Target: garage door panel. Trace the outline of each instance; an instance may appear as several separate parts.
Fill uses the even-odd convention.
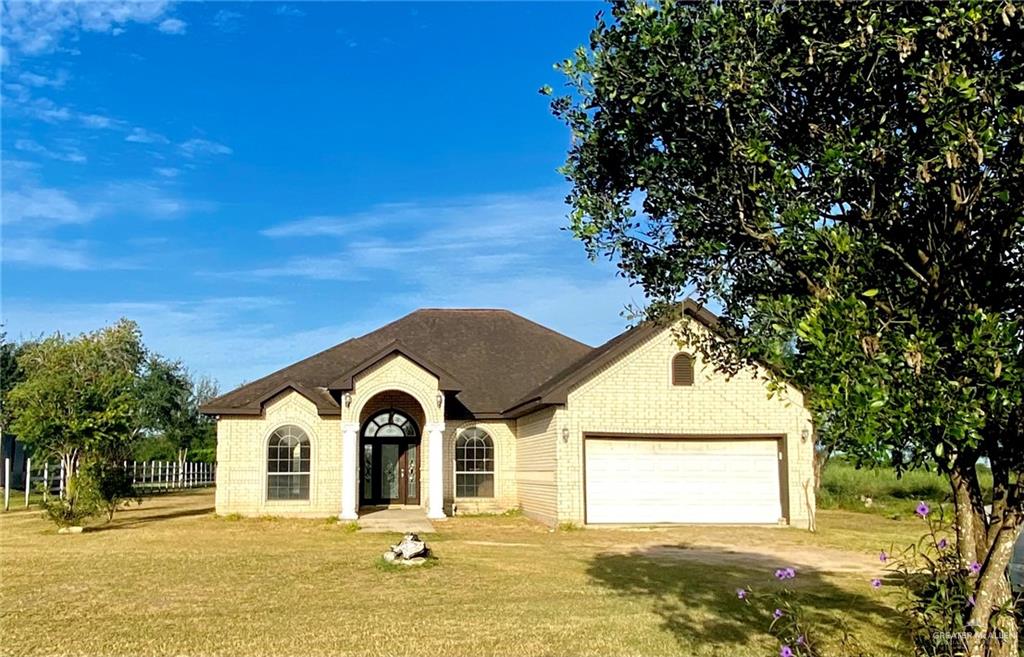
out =
[[[648,440],[629,437],[620,439],[588,439],[586,446],[586,501],[587,523],[776,523],[781,515],[777,441],[773,439]]]

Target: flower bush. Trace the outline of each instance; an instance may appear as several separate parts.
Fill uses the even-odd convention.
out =
[[[875,591],[894,585],[906,595],[898,608],[903,616],[916,655],[923,657],[959,657],[965,654],[967,638],[976,630],[969,625],[970,612],[974,604],[974,580],[982,568],[981,563],[963,563],[947,537],[952,532],[941,511],[934,513],[928,504],[920,501],[914,512],[927,523],[927,531],[919,541],[900,550],[881,550],[878,558],[884,572],[866,582]],[[815,634],[803,617],[796,592],[787,586],[762,593],[749,586],[736,591],[737,597],[745,603],[757,606],[768,624],[768,630],[778,641],[778,657],[820,657],[824,655],[813,638]],[[836,654],[845,657],[864,654],[850,635],[844,632]],[[798,577],[795,568],[789,567],[775,570],[774,578],[780,582],[788,582]],[[993,616],[1017,613],[1012,607],[998,610]]]

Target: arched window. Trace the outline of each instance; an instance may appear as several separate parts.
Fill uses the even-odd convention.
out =
[[[485,431],[474,427],[461,432],[456,440],[455,453],[456,497],[494,497],[494,448],[492,439]]]
[[[693,359],[691,355],[686,353],[679,353],[672,359],[672,384],[675,386],[692,386],[694,382],[694,374]]]
[[[395,410],[388,410],[379,413],[365,424],[363,432],[364,437],[418,437],[418,429],[415,422],[402,412]]]
[[[288,425],[277,428],[272,434],[268,443],[267,500],[308,500],[310,480],[310,442],[304,431],[295,426]]]

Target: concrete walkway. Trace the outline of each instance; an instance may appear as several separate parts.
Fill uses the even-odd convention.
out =
[[[361,512],[357,522],[360,531],[374,533],[415,533],[422,534],[435,532],[433,526],[427,518],[425,509],[419,508],[409,509],[390,509],[368,510]]]

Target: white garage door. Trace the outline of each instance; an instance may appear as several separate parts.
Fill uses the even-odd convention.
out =
[[[592,523],[776,523],[782,515],[780,495],[778,440],[770,439],[639,439],[625,437],[609,439],[586,439],[586,521]]]

